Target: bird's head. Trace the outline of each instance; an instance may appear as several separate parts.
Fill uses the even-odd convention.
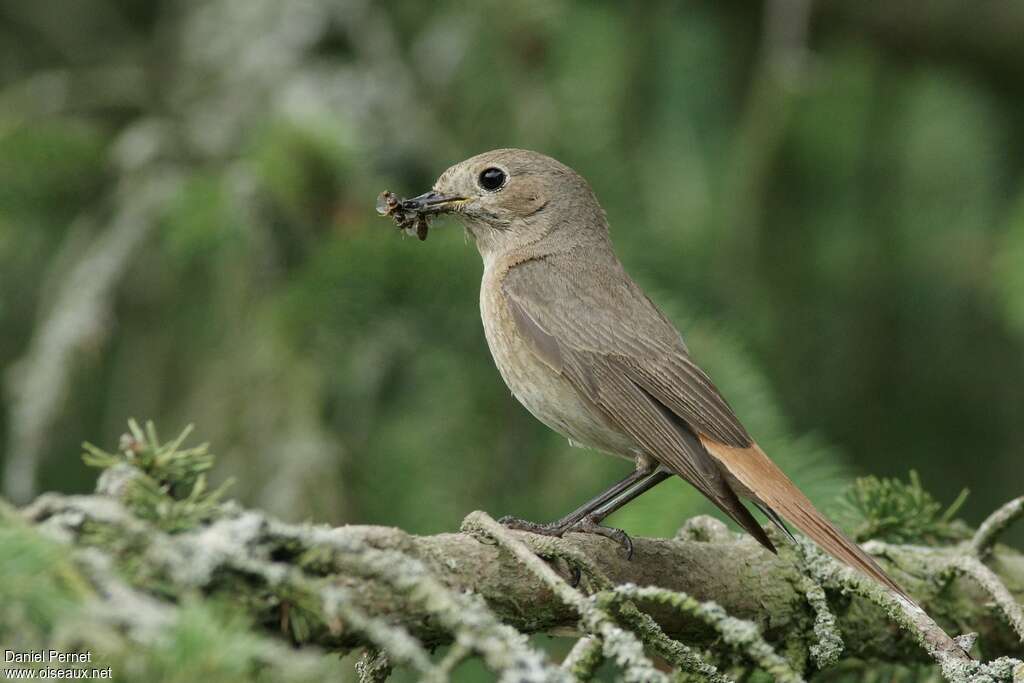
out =
[[[607,240],[607,223],[603,212],[587,182],[569,167],[546,155],[521,149],[499,149],[480,154],[454,165],[442,173],[430,192],[415,198],[430,214],[454,213],[461,219],[485,260],[531,246],[552,251],[568,248],[596,239]]]

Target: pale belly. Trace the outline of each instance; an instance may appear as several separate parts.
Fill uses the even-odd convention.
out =
[[[631,459],[635,458],[639,451],[634,441],[608,424],[601,415],[594,412],[568,381],[537,357],[520,335],[499,289],[488,285],[486,272],[481,292],[481,313],[487,342],[495,363],[502,377],[516,399],[535,417],[547,426],[565,436],[576,445],[586,446]]]

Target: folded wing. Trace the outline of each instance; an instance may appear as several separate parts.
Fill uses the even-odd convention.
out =
[[[706,374],[693,363],[679,333],[614,260],[598,265],[591,259],[575,259],[570,252],[527,261],[508,271],[502,286],[518,329],[540,359],[568,379],[591,406],[635,441],[649,455],[693,485],[773,553],[772,543],[738,496],[748,497],[765,510],[777,525],[779,513],[836,558],[856,568],[906,598],[904,591],[859,547],[839,531],[756,445]]]

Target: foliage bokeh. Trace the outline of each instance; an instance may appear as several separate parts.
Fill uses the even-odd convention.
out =
[[[1024,48],[1005,36],[1024,26],[1024,12],[1011,6],[968,24],[944,2],[919,14],[885,2],[852,9],[829,3],[410,2],[222,0],[200,3],[83,0],[67,3],[0,1],[0,365],[5,371],[0,434],[6,495],[21,503],[37,490],[86,490],[93,479],[77,458],[79,441],[114,444],[126,417],[154,418],[169,431],[194,421],[222,455],[214,480],[234,476],[241,499],[290,519],[389,524],[424,533],[454,529],[468,510],[552,519],[618,476],[628,464],[574,450],[514,403],[491,365],[476,312],[480,261],[454,222],[437,226],[426,243],[400,239],[372,210],[380,189],[419,194],[448,165],[487,148],[510,146],[538,149],[566,161],[590,180],[609,215],[616,245],[629,270],[683,329],[692,348],[763,445],[827,510],[855,472],[902,478],[912,467],[941,502],[973,490],[961,513],[971,523],[1020,490],[1024,425],[1024,114]],[[679,482],[664,485],[612,519],[636,534],[667,534],[706,504]]]

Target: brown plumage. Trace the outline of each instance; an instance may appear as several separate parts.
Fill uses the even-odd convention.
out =
[[[745,495],[789,521],[833,556],[846,564],[856,568],[907,599],[913,601],[878,565],[874,560],[824,516],[781,470],[773,463],[756,443],[746,448],[729,447],[701,435],[700,440],[710,454],[717,459],[737,482],[736,488],[743,490]]]
[[[435,212],[457,212],[474,239],[485,263],[481,294],[481,312],[488,343],[499,371],[517,399],[537,418],[577,443],[638,461],[638,469],[652,463],[685,479],[772,552],[772,543],[740,498],[752,500],[778,524],[781,515],[837,558],[905,597],[905,593],[868,555],[827,520],[755,443],[707,375],[695,364],[677,330],[626,273],[612,248],[605,216],[587,183],[569,168],[545,155],[519,150],[497,150],[474,157],[445,171],[431,192],[419,198]]]

